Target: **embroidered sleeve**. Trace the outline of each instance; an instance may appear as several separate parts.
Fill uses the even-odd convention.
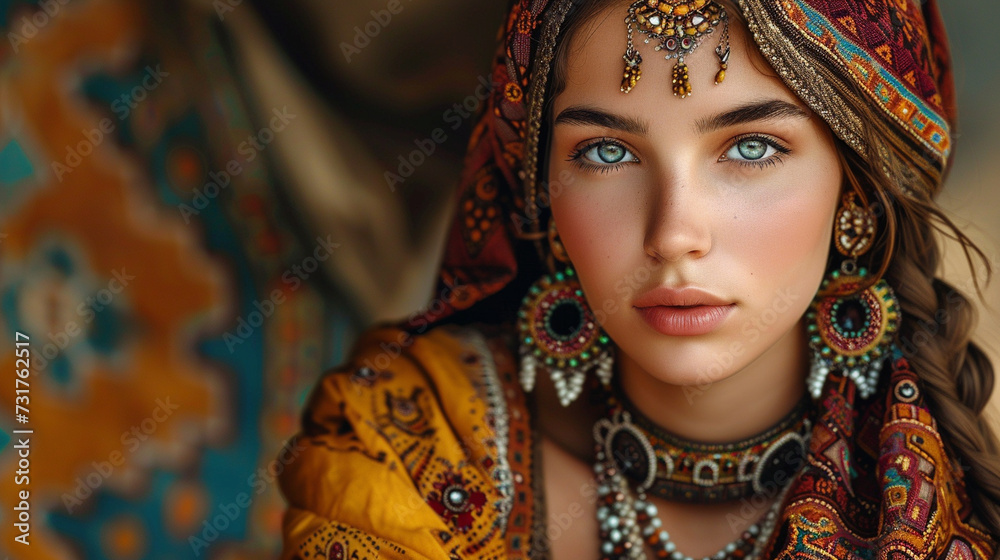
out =
[[[504,409],[503,394],[482,375],[493,359],[480,336],[459,336],[442,330],[415,337],[395,329],[384,329],[367,334],[357,345],[351,363],[327,373],[313,390],[303,416],[301,433],[291,443],[296,455],[280,475],[281,489],[289,504],[283,523],[284,558],[505,558],[505,529],[512,502],[511,475],[506,456],[506,426],[496,411]]]

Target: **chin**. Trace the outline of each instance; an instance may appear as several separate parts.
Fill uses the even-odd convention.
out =
[[[719,382],[728,378],[736,372],[736,363],[730,360],[724,364],[720,364],[715,357],[719,355],[718,351],[690,356],[687,360],[682,356],[679,360],[676,353],[661,354],[662,358],[650,364],[650,369],[646,370],[653,376],[663,382],[681,386],[702,386]],[[670,364],[664,366],[664,362]]]
[[[662,383],[682,387],[687,387],[702,390],[709,386],[729,378],[734,372],[732,371],[722,371],[712,370],[710,373],[703,369],[694,371],[672,367],[664,369],[661,365],[660,369],[646,369],[653,378]]]
[[[668,336],[652,331],[647,325],[641,324],[630,330],[631,337],[622,339],[635,341],[639,344],[618,345],[618,351],[626,353],[644,371],[659,381],[677,386],[699,386],[724,380],[734,374],[745,363],[748,350],[746,346],[734,347],[733,343],[739,336],[723,329],[710,334],[692,337]]]

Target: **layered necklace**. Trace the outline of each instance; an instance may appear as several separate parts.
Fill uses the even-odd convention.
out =
[[[754,558],[773,530],[784,491],[804,463],[811,429],[809,398],[803,398],[790,413],[766,431],[734,443],[716,444],[690,441],[666,432],[638,411],[616,383],[607,394],[608,416],[595,422],[594,429],[598,502],[597,516],[600,528],[602,560],[645,559],[644,545],[653,550],[655,558],[669,558],[673,560],[695,560],[678,551],[657,515],[658,511],[648,496],[694,503],[721,503],[757,495],[774,499],[769,510],[735,540],[705,560],[721,560]]]

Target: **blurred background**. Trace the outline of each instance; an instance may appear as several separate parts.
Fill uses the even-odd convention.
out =
[[[102,559],[273,558],[280,547],[281,498],[275,483],[282,444],[295,432],[303,399],[323,370],[341,362],[358,332],[377,321],[401,318],[423,305],[432,288],[462,156],[506,3],[453,0],[285,0],[0,0],[0,193],[0,445],[0,554],[19,559]],[[941,7],[953,42],[961,118],[956,163],[941,201],[996,265],[1000,265],[1000,163],[997,53],[1000,49],[1000,3],[983,0],[951,0]],[[14,429],[30,429],[30,546],[15,543],[18,460]],[[32,361],[26,423],[16,420],[14,338],[17,331],[30,336]],[[988,286],[977,338],[1000,365],[1000,286]],[[944,275],[968,293],[974,290],[962,253],[951,248]]]

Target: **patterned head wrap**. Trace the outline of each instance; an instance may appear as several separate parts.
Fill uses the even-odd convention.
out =
[[[950,161],[955,109],[949,49],[935,0],[738,0],[757,47],[790,89],[828,123],[838,137],[866,158],[881,158],[884,171],[907,169],[919,162],[932,173],[934,193],[913,193],[900,181],[902,192],[922,198],[935,195]],[[539,161],[539,134],[556,41],[562,23],[575,0],[514,0],[504,27],[503,43],[492,68],[493,89],[473,130],[458,193],[460,206],[448,237],[436,296],[426,312],[408,326],[426,325],[463,310],[507,287],[511,295],[494,297],[495,309],[508,309],[542,270],[535,250],[544,252],[543,204],[538,204],[537,193],[544,190]],[[885,117],[880,124],[905,147],[904,160],[867,140],[869,121],[857,113],[858,106]]]

